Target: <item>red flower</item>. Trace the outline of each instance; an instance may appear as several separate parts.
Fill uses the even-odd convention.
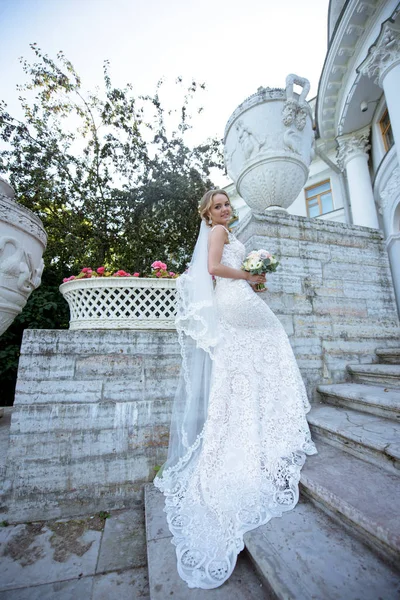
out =
[[[167,265],[164,263],[160,261],[156,261],[152,263],[151,267],[155,270],[162,269],[160,270],[165,270],[167,269]]]
[[[134,275],[132,276],[136,277],[140,277],[140,273],[138,272],[136,272],[132,274]]]
[[[103,275],[105,271],[105,267],[100,267],[97,269],[97,273],[100,275]]]

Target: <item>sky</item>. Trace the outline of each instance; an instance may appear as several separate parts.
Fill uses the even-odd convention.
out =
[[[206,83],[207,91],[202,100],[205,111],[193,120],[195,142],[200,143],[210,136],[222,137],[227,120],[238,105],[261,86],[284,87],[287,74],[294,73],[310,80],[311,88],[308,99],[315,97],[327,47],[327,17],[329,0],[129,0],[0,0],[0,99],[6,100],[10,114],[17,114],[18,108],[16,85],[25,81],[18,57],[34,58],[28,44],[36,42],[43,51],[53,57],[61,49],[81,76],[85,88],[93,89],[102,82],[102,66],[105,59],[110,60],[112,82],[119,87],[132,82],[136,94],[152,93],[160,77],[166,78],[169,97],[165,99],[170,106],[174,104],[174,80],[178,76]]]

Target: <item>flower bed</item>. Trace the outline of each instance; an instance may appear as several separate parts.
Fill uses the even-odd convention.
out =
[[[67,281],[60,286],[60,291],[69,304],[70,312],[70,329],[175,329],[174,321],[176,313],[176,280],[172,278],[149,278],[129,276],[117,276],[113,277],[97,277],[77,278]]]

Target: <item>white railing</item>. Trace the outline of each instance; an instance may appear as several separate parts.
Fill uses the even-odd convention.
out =
[[[124,277],[105,277],[73,280],[62,284],[59,289],[68,303],[70,310],[70,329],[175,329],[174,321],[176,313],[176,279],[163,279]]]

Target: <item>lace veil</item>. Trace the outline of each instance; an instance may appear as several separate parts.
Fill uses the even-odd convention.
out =
[[[212,277],[208,271],[208,238],[210,230],[202,219],[199,233],[192,258],[187,271],[177,279],[177,315],[175,320],[182,356],[182,364],[173,407],[167,460],[153,482],[161,489],[168,488],[174,484],[174,475],[182,465],[188,462],[199,442],[207,415],[212,362],[215,348],[219,340],[219,329]]]

